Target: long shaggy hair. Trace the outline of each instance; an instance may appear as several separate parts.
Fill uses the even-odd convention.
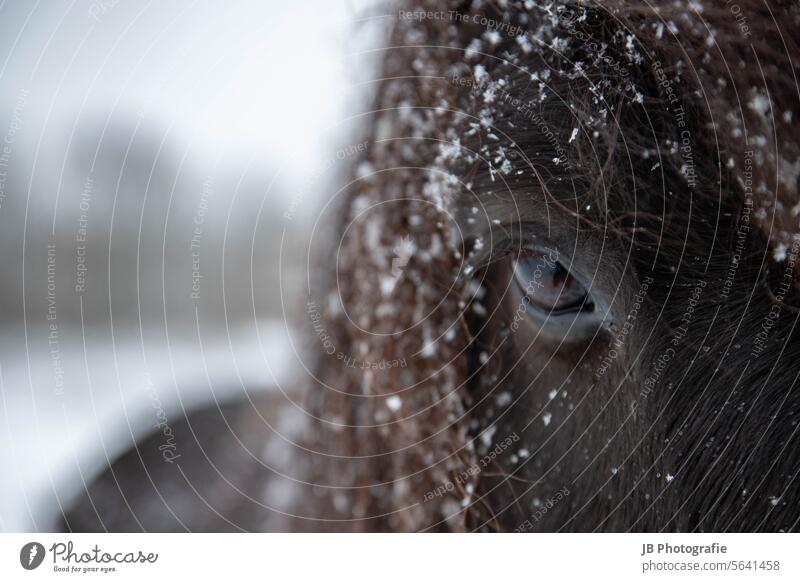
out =
[[[632,248],[632,266],[640,276],[669,276],[677,261],[685,267],[671,297],[654,290],[653,303],[665,305],[664,325],[679,325],[680,313],[667,304],[687,299],[697,279],[722,281],[734,270],[736,285],[724,293],[731,306],[721,314],[716,334],[721,344],[737,324],[732,314],[746,308],[766,316],[777,296],[788,311],[798,303],[799,270],[793,274],[791,289],[778,290],[797,251],[800,163],[797,134],[800,12],[797,2],[699,2],[602,0],[597,2],[421,2],[399,7],[390,43],[384,52],[382,78],[366,127],[367,155],[354,166],[331,251],[323,259],[328,276],[311,293],[335,350],[320,354],[311,408],[318,419],[313,442],[316,497],[331,529],[399,530],[466,529],[493,511],[477,492],[478,477],[465,470],[477,462],[475,439],[482,427],[474,412],[474,320],[481,316],[470,281],[470,260],[480,252],[465,220],[473,201],[489,207],[502,200],[544,194],[555,210],[575,217],[583,229],[602,229],[616,244]],[[748,368],[743,386],[772,374],[774,383],[793,383],[766,358]],[[794,328],[782,323],[774,338],[785,338]],[[796,340],[785,357],[800,356]],[[797,403],[788,414],[797,419]]]

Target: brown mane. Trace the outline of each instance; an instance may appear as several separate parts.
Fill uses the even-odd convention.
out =
[[[312,444],[319,505],[331,529],[404,530],[467,528],[469,511],[484,511],[473,495],[475,480],[458,476],[477,460],[473,440],[482,428],[471,424],[469,307],[472,297],[463,266],[475,253],[469,233],[458,229],[458,204],[475,195],[491,205],[491,198],[544,191],[563,212],[577,214],[588,226],[604,224],[640,248],[639,265],[657,265],[660,255],[699,247],[722,231],[713,264],[695,265],[697,272],[724,274],[729,269],[742,213],[753,215],[740,275],[757,279],[770,270],[781,273],[784,251],[792,248],[798,231],[800,160],[797,135],[800,10],[797,3],[745,0],[714,3],[606,0],[597,3],[459,2],[418,2],[399,10],[484,15],[495,27],[456,18],[398,18],[385,55],[381,86],[367,128],[368,156],[356,168],[340,213],[339,240],[325,260],[337,276],[311,293],[338,354],[366,363],[405,361],[407,366],[371,369],[349,366],[330,354],[321,354],[311,407],[320,420]],[[390,293],[381,290],[383,279],[392,275],[395,244],[406,234],[414,240],[416,251]],[[684,129],[674,111],[682,106],[691,159],[682,150]],[[514,174],[518,168],[534,168],[536,180]],[[544,132],[535,114],[549,121],[554,139]],[[442,494],[425,497],[447,483],[454,485]],[[471,86],[460,86],[453,78],[472,78]],[[555,162],[564,147],[568,163]],[[519,103],[537,101],[538,105],[525,110]]]

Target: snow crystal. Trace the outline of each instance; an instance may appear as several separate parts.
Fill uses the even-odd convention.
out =
[[[580,128],[576,127],[572,129],[571,135],[568,141],[568,143],[572,143],[576,138],[578,134]]]
[[[493,46],[495,46],[501,42],[502,38],[501,34],[495,30],[489,30],[483,34],[483,38]]]
[[[443,160],[458,160],[461,154],[461,148],[460,139],[456,137],[451,143],[442,144],[440,147],[441,156]]]
[[[778,262],[782,262],[786,260],[787,254],[787,246],[783,243],[779,243],[776,247],[773,252],[773,259]]]
[[[374,173],[374,168],[370,163],[366,161],[362,161],[357,165],[356,170],[356,175],[360,180]]]
[[[769,110],[770,102],[768,97],[756,91],[751,99],[748,103],[748,107],[765,119],[767,114]]]
[[[493,442],[493,438],[495,434],[497,429],[496,425],[491,425],[485,430],[481,433],[480,438],[482,444],[487,448],[491,446]]]
[[[399,396],[393,395],[386,400],[386,405],[392,412],[396,412],[400,409],[402,405],[402,401]]]
[[[542,420],[545,426],[549,426],[550,423],[552,418],[552,414],[549,412],[543,413]]]
[[[483,84],[489,80],[489,76],[484,66],[480,64],[474,65],[473,72],[474,76],[478,84]]]
[[[512,402],[512,396],[509,392],[505,391],[498,394],[495,399],[495,403],[500,407],[506,407]]]
[[[483,300],[486,296],[487,292],[486,288],[482,285],[480,281],[471,280],[468,287],[469,293],[472,298],[478,300]]]
[[[394,276],[390,275],[381,276],[379,285],[382,296],[389,296],[394,289],[397,280]]]
[[[516,41],[525,54],[529,54],[533,50],[533,46],[529,40],[526,35],[520,35],[516,37]]]
[[[480,40],[476,38],[471,41],[468,45],[465,50],[465,57],[468,61],[474,58],[482,51],[482,44]]]
[[[336,493],[333,498],[333,504],[335,509],[340,512],[346,512],[350,507],[349,503],[348,496],[341,493]]]
[[[496,92],[496,88],[494,84],[489,84],[486,89],[483,93],[483,99],[485,103],[493,103],[495,99]]]

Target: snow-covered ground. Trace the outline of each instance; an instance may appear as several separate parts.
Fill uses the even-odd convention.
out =
[[[245,398],[292,383],[295,357],[287,334],[305,263],[299,243],[342,167],[328,168],[331,153],[347,144],[351,125],[346,113],[364,89],[358,85],[360,51],[377,38],[368,25],[384,19],[371,16],[352,29],[368,2],[313,0],[294,3],[250,1],[224,5],[213,1],[45,3],[12,0],[0,4],[0,138],[7,147],[0,162],[0,498],[0,531],[49,530],[81,489],[160,421],[203,406]],[[292,221],[282,216],[291,207]]]
[[[285,328],[277,322],[256,328],[234,330],[230,341],[224,336],[209,340],[178,338],[169,342],[150,339],[143,345],[135,335],[110,338],[109,334],[88,330],[85,345],[80,328],[61,329],[58,354],[63,373],[62,382],[54,382],[55,364],[46,329],[28,328],[28,344],[24,343],[25,329],[19,328],[0,338],[0,407],[2,411],[0,418],[0,466],[4,467],[0,487],[0,527],[6,531],[49,531],[54,527],[63,507],[68,508],[76,495],[114,460],[138,440],[199,407],[258,397],[262,392],[289,385],[292,378],[288,364],[293,360]]]

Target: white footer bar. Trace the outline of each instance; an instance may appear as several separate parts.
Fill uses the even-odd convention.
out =
[[[0,580],[184,580],[193,573],[202,579],[245,580],[407,581],[413,580],[499,580],[581,580],[743,580],[800,580],[800,534],[386,534],[378,535],[356,534],[1,534],[0,539]]]

